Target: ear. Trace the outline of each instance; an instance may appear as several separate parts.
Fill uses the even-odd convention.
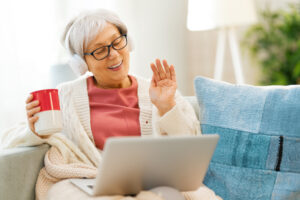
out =
[[[86,62],[85,55],[83,60],[86,64],[87,70],[88,71],[90,72],[89,66],[87,60]]]
[[[134,49],[134,44],[132,39],[130,35],[127,35],[128,44],[129,48],[129,51],[133,51]]]
[[[77,76],[79,76],[85,74],[88,70],[88,66],[83,58],[81,58],[78,54],[74,54],[71,58],[68,63],[69,65]]]

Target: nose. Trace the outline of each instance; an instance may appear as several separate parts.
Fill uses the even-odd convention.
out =
[[[111,59],[112,59],[119,55],[119,52],[111,47],[110,48],[110,52],[108,58]]]

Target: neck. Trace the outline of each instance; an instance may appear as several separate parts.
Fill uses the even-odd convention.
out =
[[[119,83],[109,84],[104,83],[100,81],[97,81],[96,77],[94,75],[93,77],[94,81],[97,87],[104,89],[113,89],[122,88],[126,88],[130,87],[132,83],[130,78],[128,75],[123,81]]]

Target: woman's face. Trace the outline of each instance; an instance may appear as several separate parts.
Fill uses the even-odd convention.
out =
[[[128,81],[129,62],[130,58],[128,44],[124,49],[116,50],[110,47],[110,53],[107,57],[102,60],[97,60],[91,55],[85,55],[85,59],[88,66],[89,71],[92,72],[96,79],[98,85],[102,87],[113,88],[123,87]],[[120,32],[116,26],[110,23],[107,23],[103,30],[99,32],[95,39],[90,42],[84,52],[89,53],[96,49],[106,45],[110,45],[114,40],[121,36]]]

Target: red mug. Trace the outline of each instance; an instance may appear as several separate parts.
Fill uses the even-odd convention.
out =
[[[49,135],[58,132],[62,130],[62,119],[59,102],[58,90],[56,89],[43,89],[45,90],[40,90],[32,92],[31,93],[33,96],[33,101],[38,99],[40,108],[40,112],[36,113],[36,114],[39,118],[37,122],[35,124],[35,132],[39,134],[40,135]]]

